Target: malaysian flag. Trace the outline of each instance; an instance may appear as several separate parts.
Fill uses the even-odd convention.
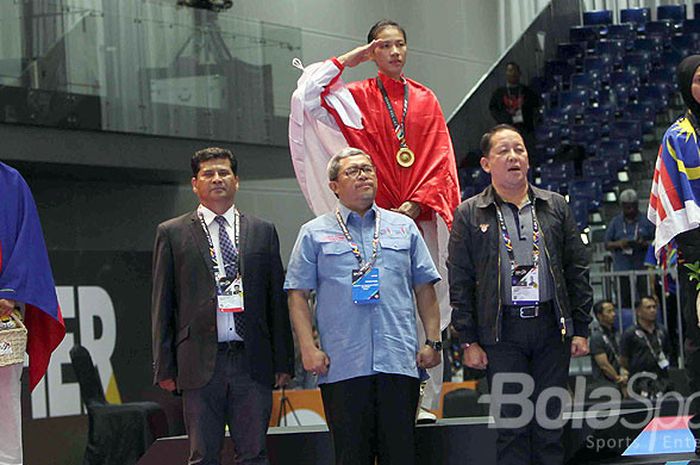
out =
[[[657,258],[663,247],[679,234],[700,227],[700,152],[696,133],[689,118],[684,116],[677,120],[669,129],[664,136],[659,150],[654,173],[648,212],[648,219],[656,225],[655,252]]]
[[[0,299],[11,299],[25,304],[25,324],[28,330],[29,377],[30,389],[34,388],[45,374],[53,351],[62,340],[65,334],[65,327],[58,302],[53,277],[37,211],[31,192],[25,181],[16,170],[0,162],[0,197],[2,204],[0,211]]]

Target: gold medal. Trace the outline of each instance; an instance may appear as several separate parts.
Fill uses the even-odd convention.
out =
[[[402,167],[407,168],[411,167],[415,161],[415,156],[413,152],[407,147],[403,147],[398,150],[396,155],[396,159],[398,164]]]

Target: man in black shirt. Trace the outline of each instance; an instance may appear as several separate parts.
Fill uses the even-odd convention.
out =
[[[631,379],[636,373],[645,372],[656,375],[656,379],[645,377],[630,385],[630,389],[639,394],[649,397],[653,397],[668,390],[669,386],[668,377],[670,362],[671,345],[667,330],[656,323],[657,313],[657,303],[653,296],[645,296],[636,305],[637,324],[626,329],[623,335],[621,345],[621,364],[628,369]]]
[[[532,134],[534,130],[534,125],[535,113],[540,104],[538,95],[527,86],[520,83],[521,74],[519,65],[515,62],[511,62],[506,65],[506,86],[497,88],[491,98],[489,108],[492,116],[497,123],[508,124],[514,126],[524,136]]]
[[[616,313],[612,302],[603,300],[596,303],[593,308],[598,324],[592,329],[590,339],[590,352],[593,359],[593,377],[592,388],[603,386],[618,386],[624,393],[628,377],[628,371],[620,365],[620,338],[614,327]]]

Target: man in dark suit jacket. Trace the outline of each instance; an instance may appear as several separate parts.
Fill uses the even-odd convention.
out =
[[[287,384],[293,369],[293,350],[277,231],[273,224],[237,211],[233,201],[238,188],[237,161],[230,151],[218,148],[208,148],[195,153],[192,159],[192,189],[201,202],[197,210],[158,225],[154,250],[153,273],[152,318],[155,383],[167,391],[182,391],[185,421],[190,443],[189,464],[218,464],[226,423],[235,445],[237,464],[268,464],[265,440],[271,409],[271,388]]]

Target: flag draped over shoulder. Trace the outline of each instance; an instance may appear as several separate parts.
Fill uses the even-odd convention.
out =
[[[663,247],[679,234],[700,227],[700,153],[696,133],[690,120],[685,116],[678,119],[666,132],[660,146],[655,168],[648,211],[648,219],[656,225],[655,252],[657,258]]]
[[[31,192],[25,181],[16,170],[0,162],[0,299],[11,299],[25,304],[25,321],[28,331],[28,342],[30,389],[34,388],[45,374],[53,351],[62,340],[65,334],[65,327],[58,302],[52,273],[37,211]]]

